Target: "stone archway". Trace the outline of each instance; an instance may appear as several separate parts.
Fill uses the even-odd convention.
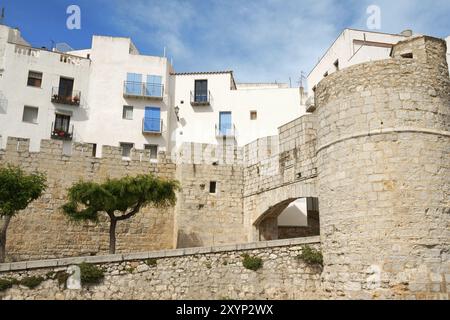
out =
[[[315,236],[320,236],[320,224],[318,202],[318,198],[307,198],[307,226],[294,226],[290,228],[280,227],[278,219],[289,206],[301,198],[290,198],[280,202],[271,207],[260,216],[254,223],[254,229],[255,229],[258,241],[266,241],[282,239]]]

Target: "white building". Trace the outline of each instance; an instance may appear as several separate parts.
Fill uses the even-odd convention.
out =
[[[406,31],[401,34],[388,34],[384,33],[351,29],[345,29],[321,58],[307,77],[309,94],[313,93],[316,86],[322,79],[339,70],[347,67],[365,62],[380,60],[389,58],[393,45],[411,35],[412,31]]]
[[[158,151],[173,152],[185,142],[218,144],[225,139],[242,146],[258,138],[278,134],[278,127],[305,114],[305,107],[301,105],[300,89],[278,84],[236,84],[232,72],[176,73],[166,58],[141,55],[130,39],[94,36],[90,49],[73,51],[65,53],[33,48],[20,36],[20,32],[0,25],[0,107],[0,147],[4,147],[8,136],[30,139],[32,151],[39,151],[40,139],[62,139],[69,150],[73,141],[95,144],[96,156],[101,156],[102,145],[122,146],[125,158],[132,148],[150,149],[155,158]]]
[[[35,49],[30,47],[17,30],[10,29],[4,26],[0,26],[0,125],[1,147],[5,146],[7,136],[30,138],[30,147],[32,151],[38,151],[40,146],[40,139],[50,138],[53,133],[61,138],[67,139],[72,138],[76,140],[81,137],[85,126],[87,99],[89,83],[90,60],[66,54],[52,52],[45,49]],[[64,127],[65,131],[60,133],[53,129],[60,127]]]
[[[173,100],[176,108],[178,106],[180,120],[176,129],[177,145],[186,142],[195,142],[211,144],[217,144],[218,140],[229,139],[236,139],[237,145],[242,146],[262,137],[277,135],[279,126],[305,114],[305,107],[300,105],[300,89],[274,84],[236,84],[232,71],[224,71],[220,72],[190,73],[173,73],[175,87]]]

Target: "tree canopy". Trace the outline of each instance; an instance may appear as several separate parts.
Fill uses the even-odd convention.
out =
[[[18,167],[10,166],[0,168],[0,216],[7,216],[11,217],[17,214],[18,212],[27,208],[29,204],[40,197],[46,188],[46,176],[42,173],[36,173],[28,174]]]
[[[6,252],[6,240],[7,230],[12,217],[21,211],[27,208],[29,204],[40,197],[46,188],[46,176],[42,173],[34,173],[28,174],[18,167],[10,166],[0,168],[0,216],[2,224],[0,226],[0,263],[5,262]]]
[[[175,205],[176,201],[176,192],[179,188],[179,182],[172,180],[166,180],[158,178],[152,175],[139,175],[135,177],[126,177],[119,179],[108,179],[105,183],[85,182],[79,182],[70,188],[68,194],[68,201],[63,207],[63,212],[73,220],[78,221],[89,221],[98,222],[100,214],[105,213],[108,215],[111,221],[110,228],[110,252],[115,254],[115,231],[117,222],[129,219],[136,215],[141,209],[150,205],[154,207],[166,207]]]

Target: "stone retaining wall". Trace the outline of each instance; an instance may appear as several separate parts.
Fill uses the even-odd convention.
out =
[[[59,285],[57,280],[46,280],[34,289],[16,285],[12,288],[0,293],[0,299],[8,300],[13,299],[39,300],[44,299],[134,299],[144,300],[163,299],[318,299],[325,296],[320,290],[320,279],[321,267],[308,265],[297,258],[305,244],[320,250],[319,237],[311,238],[286,240],[219,247],[199,248],[107,256],[71,258],[66,259],[5,264],[0,264],[0,279],[10,278],[19,279],[31,276],[41,276],[45,278],[51,272],[66,271],[69,266],[86,262],[101,266],[105,271],[105,278],[101,284],[89,287],[83,286],[82,290],[69,290]],[[261,258],[264,266],[257,271],[246,270],[243,266],[243,254]],[[153,266],[146,261],[151,258],[158,262]]]

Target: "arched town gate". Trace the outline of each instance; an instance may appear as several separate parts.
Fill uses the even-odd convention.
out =
[[[279,239],[278,234],[278,218],[283,211],[293,202],[301,198],[305,198],[314,199],[314,210],[308,211],[308,217],[317,221],[316,229],[318,229],[318,197],[316,191],[316,179],[314,178],[305,181],[283,185],[257,194],[249,195],[244,198],[244,206],[250,232],[249,237],[250,241],[262,241]],[[315,224],[314,221],[311,220],[311,224]],[[303,230],[307,234],[309,230]],[[317,233],[312,235],[318,235],[318,230]]]

